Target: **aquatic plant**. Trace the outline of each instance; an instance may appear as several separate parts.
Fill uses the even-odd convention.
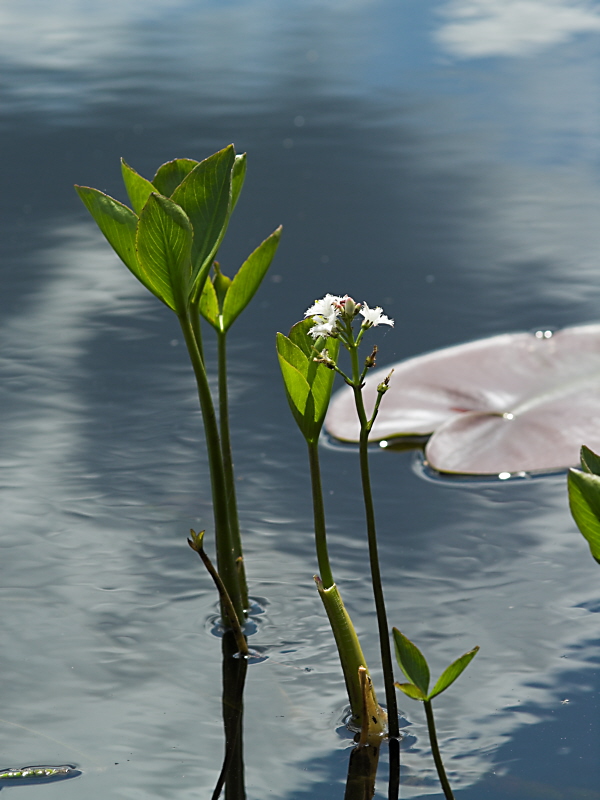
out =
[[[388,729],[391,737],[397,737],[399,732],[388,627],[378,557],[374,510],[368,464],[368,438],[382,398],[389,386],[389,375],[378,385],[376,406],[368,419],[362,397],[362,388],[367,371],[375,366],[377,348],[360,364],[358,350],[364,336],[369,329],[381,325],[393,326],[393,321],[387,317],[379,307],[371,308],[365,303],[357,303],[351,297],[327,294],[304,312],[306,319],[294,326],[287,337],[280,333],[277,337],[277,350],[288,401],[295,419],[307,443],[311,478],[316,546],[320,576],[315,578],[336,640],[354,719],[362,726],[381,725],[382,712],[365,714],[363,706],[360,668],[368,669],[359,641],[333,578],[328,553],[318,448],[318,440],[332,392],[334,373],[340,374],[353,391],[360,425],[360,464],[372,580],[377,615],[388,712]],[[350,353],[351,375],[347,374],[338,366],[340,344]],[[369,696],[374,710],[379,708],[369,678]],[[355,322],[359,316],[363,318],[355,331]]]
[[[162,165],[149,182],[122,160],[122,174],[132,209],[93,187],[75,186],[80,198],[119,257],[141,283],[176,314],[182,330],[196,380],[204,426],[211,481],[218,574],[231,604],[221,603],[223,622],[239,628],[249,604],[237,510],[228,418],[226,349],[226,337],[231,325],[252,299],[273,258],[279,242],[281,228],[277,229],[257,247],[231,279],[224,275],[215,260],[243,185],[246,172],[246,156],[236,154],[232,144],[200,162],[190,159],[176,159]],[[218,333],[218,415],[210,388],[203,348],[200,320],[201,313]]]
[[[446,800],[455,800],[451,789],[442,760],[438,742],[431,700],[447,689],[463,672],[479,650],[478,646],[464,654],[446,668],[438,679],[431,691],[429,691],[430,671],[426,659],[416,645],[405,636],[395,627],[393,632],[397,662],[409,683],[395,683],[396,687],[409,697],[423,702],[425,710],[432,753],[440,781]]]

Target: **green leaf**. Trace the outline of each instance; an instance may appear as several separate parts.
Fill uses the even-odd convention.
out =
[[[430,678],[430,672],[426,661],[423,655],[415,645],[396,628],[393,628],[396,656],[399,665],[406,676],[424,695],[427,695]]]
[[[314,355],[315,340],[307,333],[313,327],[314,323],[311,319],[304,319],[295,324],[291,329],[289,333],[290,340],[303,351],[308,358],[312,358]]]
[[[277,347],[278,353],[297,369],[301,373],[305,379],[308,373],[309,365],[309,361],[305,354],[296,346],[292,340],[280,333],[277,333]]]
[[[191,277],[191,254],[193,234],[190,222],[183,210],[176,204],[162,195],[151,194],[140,216],[137,235],[137,248],[140,264],[149,281],[163,297],[165,303],[179,314],[185,312]]]
[[[185,178],[200,162],[189,159],[175,159],[164,164],[158,169],[152,181],[156,191],[164,196],[171,197],[174,192]]]
[[[429,700],[440,694],[454,682],[466,668],[479,650],[477,646],[466,653],[459,658],[446,668],[437,681],[434,687],[426,699]]]
[[[152,183],[141,176],[134,170],[121,158],[121,165],[122,175],[130,201],[135,212],[139,215],[146,203],[150,194],[156,190]]]
[[[209,277],[205,282],[202,294],[200,299],[199,310],[202,315],[216,330],[220,331],[219,318],[219,306],[214,286],[212,281]]]
[[[597,475],[600,475],[600,457],[590,449],[584,445],[581,449],[580,454],[582,468],[585,472]]]
[[[193,281],[203,284],[226,230],[230,211],[232,171],[235,155],[233,144],[201,162],[189,173],[173,194],[172,198],[186,213],[193,227],[194,237],[192,252]]]
[[[247,164],[246,154],[236,155],[233,167],[232,176],[232,192],[230,214],[233,212],[239,198],[245,180]]]
[[[587,541],[592,555],[596,561],[600,564],[600,477],[572,469],[568,472],[568,488],[570,509],[573,517],[580,531]]]
[[[306,403],[310,393],[310,386],[302,374],[280,354],[278,354],[281,369],[284,381],[285,388],[292,411],[303,433],[306,429],[305,418]]]
[[[395,682],[395,687],[411,698],[422,701],[426,699],[423,693],[418,687],[411,683],[399,683]]]
[[[223,327],[226,332],[239,315],[250,302],[257,290],[272,261],[278,246],[282,229],[281,226],[259,245],[242,265],[235,276],[226,294],[223,306]]]
[[[138,218],[132,210],[111,197],[93,188],[80,186],[76,186],[76,191],[104,235],[119,257],[141,283],[161,300],[165,301],[160,292],[149,280],[139,264],[136,248],[136,233]]]

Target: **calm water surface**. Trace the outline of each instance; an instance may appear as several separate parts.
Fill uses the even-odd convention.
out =
[[[94,5],[80,0],[5,0],[0,13],[3,287],[0,297],[2,552],[2,689],[0,766],[72,762],[84,771],[80,778],[59,784],[8,789],[24,800],[35,798],[207,798],[221,763],[220,642],[211,632],[215,593],[185,541],[189,527],[211,529],[210,495],[194,387],[174,317],[137,285],[94,228],[71,187],[77,181],[122,198],[118,156],[147,176],[172,157],[202,158],[230,142],[249,153],[249,178],[220,260],[229,272],[280,222],[286,231],[270,277],[230,337],[234,442],[251,593],[267,604],[254,640],[270,658],[250,668],[246,696],[245,741],[248,798],[294,800],[343,798],[349,739],[336,732],[346,703],[338,662],[312,578],[315,565],[304,447],[287,408],[274,355],[274,332],[290,328],[317,295],[347,292],[385,308],[397,325],[379,338],[381,363],[485,335],[596,320],[600,309],[600,105],[600,3],[571,0],[323,0],[317,2],[125,0]],[[431,482],[411,454],[376,452],[373,463],[389,619],[419,643],[437,673],[453,658],[478,643],[482,651],[458,685],[438,702],[439,729],[452,781],[461,800],[600,799],[598,736],[600,641],[600,575],[567,511],[564,476],[495,484]],[[381,686],[355,455],[351,449],[322,449],[335,571]],[[400,702],[406,725],[402,798],[440,797],[420,707],[406,698]],[[384,763],[377,796],[386,796]]]

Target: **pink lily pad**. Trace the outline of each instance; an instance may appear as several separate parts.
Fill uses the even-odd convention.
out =
[[[579,464],[579,449],[584,443],[597,453],[600,449],[600,323],[547,332],[505,334],[447,348],[406,360],[371,373],[367,377],[364,395],[368,414],[374,406],[377,386],[393,367],[394,373],[371,433],[370,441],[429,438],[425,448],[425,460],[435,470],[445,473],[480,475],[561,470]],[[333,397],[325,423],[326,430],[334,438],[352,443],[359,440],[359,428],[351,389],[345,386]]]

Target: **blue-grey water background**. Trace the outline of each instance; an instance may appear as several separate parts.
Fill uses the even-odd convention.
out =
[[[1,234],[0,352],[2,548],[0,595],[0,766],[75,763],[85,774],[61,784],[5,789],[20,798],[210,798],[223,753],[220,713],[220,642],[211,632],[216,592],[185,542],[189,527],[212,529],[209,486],[193,380],[174,316],[132,279],[94,227],[71,187],[90,184],[124,201],[118,158],[150,178],[159,164],[174,157],[202,158],[231,142],[248,154],[249,176],[219,261],[229,273],[281,222],[285,233],[269,278],[230,335],[233,436],[251,593],[266,604],[255,640],[270,658],[250,668],[246,694],[245,749],[249,800],[343,798],[349,740],[336,732],[346,702],[339,667],[312,576],[316,569],[304,446],[288,411],[274,354],[274,333],[289,328],[315,298],[331,291],[382,305],[397,325],[378,337],[381,364],[484,335],[593,321],[600,317],[600,3],[571,0],[227,0],[122,0],[97,4],[84,0],[5,0],[0,9]],[[420,644],[437,674],[453,658],[478,643],[482,650],[465,675],[437,704],[442,747],[459,800],[597,800],[600,636],[600,572],[568,514],[564,476],[499,483],[452,483],[427,480],[412,453],[376,452],[372,458],[389,620]],[[322,449],[334,568],[377,682],[381,685],[356,462],[352,449]],[[400,703],[406,722],[402,798],[441,797],[428,750],[422,708],[407,698]],[[377,796],[386,796],[384,763]]]

